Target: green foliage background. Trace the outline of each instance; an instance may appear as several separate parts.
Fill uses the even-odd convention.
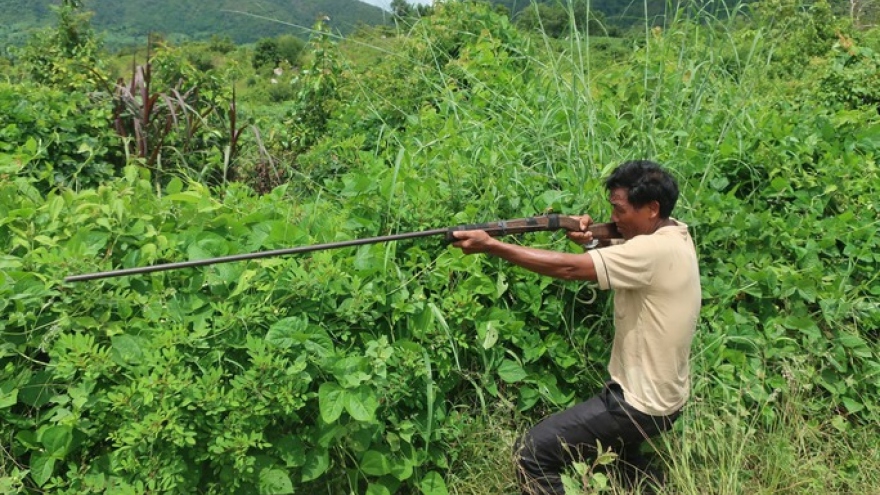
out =
[[[784,23],[772,14],[793,5],[779,0],[742,18],[675,17],[623,51],[604,51],[602,38],[556,40],[522,32],[485,4],[446,2],[402,32],[364,31],[339,44],[318,25],[300,70],[281,72],[289,95],[272,103],[253,88],[263,83],[248,63],[194,70],[186,47],[164,47],[153,57],[154,85],[132,108],[143,110],[151,100],[173,106],[175,90],[198,89],[199,99],[178,116],[204,115],[196,133],[179,126],[161,135],[162,160],[151,163],[115,133],[110,119],[120,94],[89,79],[69,77],[37,81],[26,71],[33,59],[10,62],[17,76],[0,87],[0,355],[0,487],[7,493],[292,493],[449,493],[448,476],[459,468],[470,424],[505,403],[522,425],[590,395],[605,377],[611,323],[609,298],[589,285],[545,279],[487,257],[467,257],[431,238],[77,284],[62,282],[70,274],[320,243],[538,214],[548,210],[606,216],[602,178],[620,161],[647,157],[668,165],[684,191],[676,216],[692,226],[700,255],[704,306],[694,349],[694,400],[763,426],[779,421],[784,399],[799,396],[815,428],[846,437],[876,433],[880,387],[878,248],[880,134],[877,33],[856,31],[824,7],[794,8]],[[872,482],[844,458],[835,476],[810,481],[815,490],[833,493],[862,492]],[[514,241],[561,250],[575,249],[561,235],[545,233]],[[64,68],[95,55],[74,49],[49,60]],[[226,84],[248,94],[241,109]],[[350,56],[377,49],[382,56]],[[222,181],[204,170],[223,170]]]

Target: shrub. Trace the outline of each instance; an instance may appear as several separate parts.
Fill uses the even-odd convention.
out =
[[[31,141],[37,151],[37,156],[25,165],[20,172],[35,179],[38,188],[44,192],[57,187],[79,189],[97,186],[115,176],[124,164],[124,156],[119,141],[113,138],[109,124],[111,116],[109,95],[99,93],[87,94],[32,84],[16,84],[0,83],[0,152],[12,152]]]

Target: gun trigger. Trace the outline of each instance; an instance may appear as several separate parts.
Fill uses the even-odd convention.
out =
[[[587,250],[591,250],[595,248],[599,245],[599,242],[596,238],[589,243],[582,244],[583,249]]]

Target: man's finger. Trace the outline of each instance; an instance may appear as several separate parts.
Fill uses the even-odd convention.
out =
[[[583,232],[587,232],[589,227],[593,222],[590,216],[588,215],[583,215],[585,216],[580,217],[580,223],[579,221],[580,230]]]

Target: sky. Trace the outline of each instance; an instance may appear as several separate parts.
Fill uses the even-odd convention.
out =
[[[365,3],[381,7],[388,11],[392,0],[359,0]],[[412,4],[420,4],[424,5],[426,4],[430,4],[432,0],[407,0],[407,3]]]

